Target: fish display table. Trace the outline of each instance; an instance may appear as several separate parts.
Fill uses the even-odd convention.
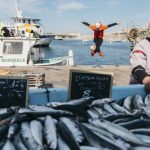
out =
[[[94,97],[88,97],[67,101],[68,97],[68,89],[49,88],[45,89],[29,88],[29,99],[28,106],[25,108],[13,107],[0,109],[0,149],[5,150],[20,150],[24,149],[37,150],[44,150],[48,149],[59,150],[102,150],[106,149],[113,150],[150,150],[150,94],[146,94],[142,85],[138,85],[134,86],[112,86],[112,98],[95,99]]]

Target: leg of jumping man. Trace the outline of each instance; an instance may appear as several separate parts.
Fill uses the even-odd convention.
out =
[[[96,43],[96,48],[95,53],[98,52],[99,54],[99,56],[103,56],[103,52],[101,52],[100,48],[101,44],[102,46],[103,40],[102,38],[97,38],[99,39],[94,39],[95,45]]]

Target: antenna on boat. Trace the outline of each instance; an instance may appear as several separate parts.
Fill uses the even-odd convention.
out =
[[[16,6],[16,17],[20,17],[18,18],[23,17],[22,15],[22,11],[20,9],[18,5],[19,0],[16,0],[15,4]]]

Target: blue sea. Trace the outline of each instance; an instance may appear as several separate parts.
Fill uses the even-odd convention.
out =
[[[97,53],[96,55],[91,57],[90,50],[90,45],[94,44],[93,41],[83,42],[80,40],[53,40],[49,46],[50,47],[42,48],[41,48],[43,55],[44,58],[51,58],[64,56],[68,55],[68,51],[71,50],[73,51],[74,59],[74,63],[77,65],[114,65],[123,64],[127,65],[129,64],[130,50],[130,43],[126,42],[106,42],[104,41],[101,47],[102,52],[103,50],[104,56],[105,57],[100,57]]]

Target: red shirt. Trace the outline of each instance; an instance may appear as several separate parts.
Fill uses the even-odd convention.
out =
[[[89,25],[89,26],[94,32],[94,39],[101,38],[105,37],[104,36],[104,30],[108,28],[108,26],[106,25],[102,25],[102,23],[98,29],[97,29],[95,25]]]

